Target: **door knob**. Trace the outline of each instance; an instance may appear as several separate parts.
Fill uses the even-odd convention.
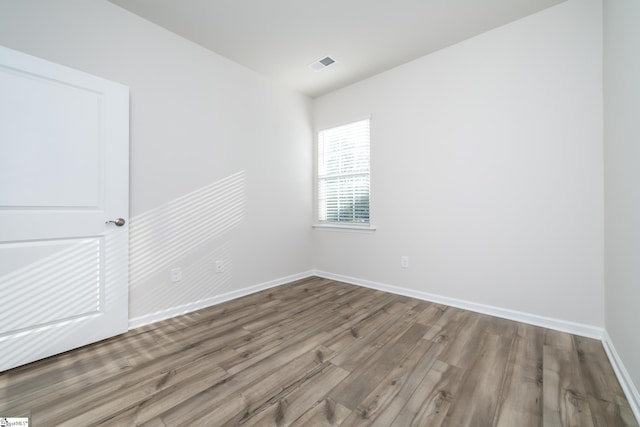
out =
[[[125,219],[121,218],[117,218],[116,220],[111,220],[104,222],[107,223],[112,223],[119,227],[123,226],[126,222]]]

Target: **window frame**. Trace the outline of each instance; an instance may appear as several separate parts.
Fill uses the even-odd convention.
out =
[[[320,230],[354,232],[368,232],[375,231],[377,227],[373,226],[372,179],[372,120],[371,116],[367,116],[327,126],[320,127],[316,129],[314,140],[314,166],[313,170],[314,174],[314,189],[313,193],[314,197],[313,221],[312,228]],[[320,152],[320,136],[322,132],[360,122],[367,120],[369,123],[369,168],[368,174],[369,182],[369,218],[368,222],[328,221],[324,220],[320,220],[320,184],[321,180],[319,172],[320,166],[319,162]]]

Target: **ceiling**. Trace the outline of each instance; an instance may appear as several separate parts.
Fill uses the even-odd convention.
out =
[[[142,17],[295,90],[313,98],[363,79],[567,0],[273,0],[108,0]],[[333,58],[335,63],[319,71],[311,70],[308,65],[326,56]]]

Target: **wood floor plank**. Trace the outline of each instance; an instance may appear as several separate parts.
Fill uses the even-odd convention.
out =
[[[82,380],[82,376],[96,369],[105,370],[113,369],[120,370],[126,365],[131,365],[129,357],[137,353],[141,347],[154,348],[155,342],[150,335],[131,334],[127,333],[117,339],[109,339],[24,366],[0,373],[0,405],[7,403],[15,397],[21,396],[25,397],[30,393],[37,392],[49,386],[58,386],[62,384],[71,384]]]
[[[266,312],[258,311],[258,316],[250,321],[244,321],[242,327],[249,331],[259,331],[279,322],[296,317],[301,313],[306,313],[311,309],[317,311],[331,306],[337,297],[336,292],[327,287],[327,288],[314,293],[312,297],[307,297],[306,300],[301,300],[282,301],[273,307],[273,312]]]
[[[578,354],[579,368],[585,387],[586,392],[597,399],[618,404],[626,400],[623,392],[607,357],[601,342],[596,340],[582,337],[574,337],[574,343]]]
[[[419,323],[430,326],[434,325],[446,311],[447,307],[443,305],[434,303],[427,303],[427,305],[424,309],[420,311],[416,317],[416,322]]]
[[[484,334],[481,345],[475,359],[466,371],[460,387],[448,412],[447,417],[443,425],[448,426],[462,426],[493,425],[494,417],[503,376],[505,371],[511,345],[511,341],[507,338],[495,335]]]
[[[307,427],[309,426],[320,427],[339,426],[348,415],[350,410],[336,402],[328,398],[319,403],[306,412],[298,419],[291,424],[292,427]]]
[[[77,415],[78,411],[82,412],[96,402],[108,399],[113,393],[117,393],[138,385],[144,386],[146,390],[155,390],[170,386],[173,381],[180,380],[184,375],[188,377],[191,373],[191,362],[213,361],[211,368],[206,370],[206,374],[219,372],[220,368],[215,366],[216,357],[223,358],[231,351],[216,344],[211,344],[212,349],[206,345],[201,345],[198,352],[181,354],[177,356],[169,356],[159,357],[157,360],[135,370],[128,370],[98,382],[88,379],[72,388],[68,387],[42,397],[37,400],[26,400],[11,410],[24,410],[31,409],[38,419],[57,420],[58,416],[70,418]],[[168,359],[175,365],[167,364]]]
[[[581,337],[574,337],[574,344],[577,351],[579,364],[578,368],[581,375],[593,417],[594,425],[599,426],[638,426],[637,422],[630,415],[631,409],[618,382],[601,343],[593,339]]]
[[[160,418],[155,418],[147,422],[140,424],[141,427],[167,427],[164,423]],[[115,427],[112,423],[108,424]]]
[[[518,328],[519,322],[516,322],[502,318],[488,315],[482,315],[480,322],[485,333],[490,334],[497,335],[511,339],[516,335]]]
[[[403,407],[391,425],[392,427],[417,426],[432,426],[436,427],[442,425],[449,410],[452,401],[456,395],[463,375],[464,370],[437,360],[433,366]],[[486,425],[479,421],[476,425]]]
[[[306,355],[313,351],[323,339],[323,332],[308,336],[305,340],[297,342],[293,345],[285,347],[278,352],[261,359],[259,363],[255,363],[232,375],[229,381],[214,386],[183,404],[175,406],[161,415],[162,419],[166,424],[175,425],[194,422],[201,417],[215,409],[224,399],[266,377],[274,372],[282,370],[286,363],[302,355]],[[239,405],[241,401],[233,400],[233,405]],[[313,354],[314,360],[317,356],[317,349]],[[221,417],[224,413],[218,412]],[[207,419],[214,418],[208,415]]]
[[[543,352],[543,420],[545,426],[574,426],[589,427],[594,425],[588,399],[585,393],[578,367],[578,359],[575,353],[550,345],[544,345]],[[572,344],[562,343],[563,348],[573,348]]]
[[[380,321],[383,317],[387,317],[397,316],[397,311],[392,312],[388,309],[394,305],[394,297],[390,295],[377,294],[375,299],[371,300],[365,307],[360,307],[350,312],[345,312],[341,310],[336,313],[340,317],[335,317],[340,321],[335,324],[334,329],[328,332],[337,338],[341,336],[350,335],[358,339],[366,336],[377,328],[380,323],[374,320],[379,316]],[[349,344],[354,340],[349,340],[338,344],[337,339],[326,344],[338,350]]]
[[[130,406],[124,414],[113,415],[117,410],[109,410],[109,406],[101,408],[97,407],[93,409],[91,415],[87,413],[82,414],[82,418],[98,419],[98,410],[102,414],[101,423],[110,424],[116,421],[125,425],[137,425],[149,423],[154,420],[161,422],[159,415],[163,413],[167,407],[171,407],[186,401],[193,396],[229,377],[228,373],[221,369],[213,369],[200,363],[195,369],[194,375],[180,382],[175,383],[165,388],[159,387],[156,392]],[[131,396],[127,395],[124,402],[129,400]],[[171,374],[177,375],[177,371]],[[109,397],[112,401],[116,399]],[[132,392],[128,389],[127,393]],[[126,404],[120,406],[126,407]]]
[[[400,298],[396,295],[392,295],[379,291],[365,290],[361,288],[358,293],[359,297],[344,302],[336,307],[337,311],[347,314],[351,314],[362,309],[369,311],[372,305],[376,304],[381,299],[391,299],[397,302]]]
[[[229,372],[233,374],[244,371],[279,353],[284,348],[291,346],[309,345],[313,346],[328,339],[329,335],[325,332],[318,332],[312,329],[303,330],[282,341],[280,344],[274,347],[265,346],[255,353],[244,352],[239,354],[235,354],[229,358],[219,363],[219,365]]]
[[[161,351],[156,352],[158,357],[152,359],[145,357],[147,364],[138,366],[135,370],[126,366],[116,372],[112,372],[108,375],[79,375],[83,380],[68,387],[63,381],[54,386],[46,388],[47,393],[30,394],[20,399],[9,399],[9,409],[21,411],[36,406],[53,406],[58,402],[68,400],[79,393],[78,388],[89,388],[93,391],[100,389],[109,389],[104,384],[110,381],[115,381],[137,375],[141,376],[165,373],[167,368],[161,362],[170,360],[178,365],[184,361],[189,361],[197,357],[220,355],[221,348],[218,344],[212,347],[202,342],[192,348],[193,352],[182,354],[178,357],[172,354],[168,355]],[[102,359],[96,358],[90,353],[82,366],[92,366],[92,369],[77,367],[81,373],[85,369],[90,373],[95,373],[103,363]],[[129,363],[132,358],[127,351],[127,357],[121,360]],[[129,346],[129,341],[127,340],[125,345]],[[58,378],[58,375],[53,375],[53,378]],[[134,349],[135,354],[140,354]],[[66,366],[62,369],[66,372]]]
[[[343,349],[349,346],[358,340],[368,336],[387,321],[393,318],[396,312],[392,312],[387,308],[390,304],[385,305],[361,318],[362,319],[354,319],[341,325],[342,332],[338,334],[331,340],[326,343],[326,345],[338,351]]]
[[[570,352],[575,351],[573,337],[569,334],[558,331],[547,329],[545,332],[544,345],[547,346]]]
[[[373,427],[387,427],[391,426],[394,421],[402,411],[406,404],[406,400],[399,398],[397,395],[388,406],[382,411],[378,415],[373,421],[370,425]]]
[[[354,342],[342,350],[332,359],[332,363],[336,364],[347,370],[351,371],[361,365],[384,345],[395,339],[414,323],[415,315],[411,310],[418,302],[407,304],[406,311],[393,312],[389,318],[381,323],[371,332],[360,340]],[[422,329],[426,331],[428,328],[423,325]]]
[[[543,356],[544,331],[540,328],[524,324],[518,324],[516,336],[513,341],[504,377],[494,423],[497,427],[509,427],[514,426],[529,427],[542,426]]]
[[[258,353],[274,347],[288,338],[308,329],[309,325],[315,324],[324,329],[328,328],[326,320],[327,313],[334,305],[333,301],[326,301],[319,303],[312,298],[310,299],[316,303],[311,307],[301,312],[298,310],[295,314],[289,313],[286,318],[255,331],[246,336],[243,341],[233,347],[237,352],[245,355]],[[342,293],[341,296],[347,297],[353,291],[349,289],[349,292]],[[335,320],[336,324],[340,324],[340,320]]]
[[[484,328],[483,315],[472,315],[469,313],[465,313],[457,322],[451,322],[440,332],[440,337],[446,337],[444,348],[440,358],[444,363],[466,369],[472,364],[486,334]]]
[[[390,371],[358,406],[343,423],[344,426],[368,425],[390,406],[394,399],[399,396],[402,391],[409,395],[413,393],[421,380],[436,362],[436,358],[442,347],[437,343],[421,339],[405,358],[398,362],[396,367]],[[412,381],[417,381],[413,387]]]
[[[588,397],[589,406],[593,417],[593,425],[599,427],[615,426],[626,427],[637,427],[638,423],[633,415],[631,408],[627,405],[619,405],[611,402],[600,400],[590,395]]]
[[[29,385],[28,389],[19,386],[29,384],[29,381],[19,381],[14,384],[9,386],[0,393],[0,413],[5,414],[9,411],[20,410],[15,408],[27,408],[36,405],[43,405],[51,401],[53,396],[70,388],[77,387],[81,384],[96,383],[112,377],[117,374],[133,370],[127,359],[116,359],[112,361],[104,361],[100,363],[93,369],[77,369],[75,373],[71,373],[60,379],[56,382],[52,382],[48,379],[46,374],[42,375],[45,381],[40,381],[39,378],[34,378],[32,383],[42,384],[38,386],[33,386]]]
[[[299,418],[307,411],[325,399],[331,389],[332,389],[350,373],[332,364],[328,364],[323,370],[321,374],[309,379],[297,389],[291,393],[275,402],[265,411],[257,416],[248,419],[245,425],[258,427],[268,425],[289,425]]]
[[[245,426],[452,426],[639,426],[599,341],[321,278],[306,278],[191,313],[147,325],[115,337],[0,374],[0,416],[29,416],[34,426],[121,426],[144,425],[151,427],[240,425]]]
[[[278,364],[282,367],[286,366],[286,369],[276,369],[270,374],[222,400],[219,406],[212,411],[200,414],[197,420],[191,420],[189,424],[204,425],[238,425],[263,410],[271,406],[269,400],[276,401],[283,399],[300,384],[320,373],[328,363],[324,359],[332,355],[324,348],[316,348],[301,355],[292,360],[280,359]],[[229,408],[243,408],[230,415]]]
[[[414,348],[427,330],[426,326],[418,324],[413,324],[399,337],[391,342],[376,354],[372,355],[366,362],[354,369],[350,375],[330,393],[330,397],[337,402],[352,410],[356,410],[357,406],[365,399],[409,351]]]
[[[278,351],[282,346],[293,345],[297,341],[301,340],[313,333],[317,333],[322,324],[318,322],[320,314],[311,314],[302,321],[293,318],[292,322],[284,324],[276,331],[270,330],[258,333],[254,333],[250,335],[237,344],[231,344],[237,354],[233,357],[221,363],[221,366],[233,373],[243,369]],[[329,337],[326,333],[322,335]]]
[[[89,419],[95,420],[99,423],[110,424],[112,419],[124,425],[138,425],[150,421],[162,413],[167,406],[172,406],[184,402],[190,397],[228,377],[227,373],[220,368],[203,370],[202,367],[198,367],[196,372],[190,377],[178,382],[174,383],[167,387],[158,383],[155,378],[114,392],[103,398],[98,399],[99,404],[87,403],[86,409],[73,418],[69,418],[69,412],[65,413],[63,417],[68,419],[56,421],[56,425],[63,426],[74,426],[81,425],[83,420]],[[38,417],[49,422],[56,419],[49,414],[43,414]],[[166,381],[162,377],[159,382]],[[37,421],[36,416],[33,423]],[[123,416],[122,412],[127,412]]]

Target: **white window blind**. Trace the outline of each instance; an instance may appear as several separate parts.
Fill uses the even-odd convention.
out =
[[[338,223],[369,224],[370,220],[369,192],[370,174],[370,150],[369,137],[370,120],[366,119],[341,126],[324,130],[319,133],[318,148],[318,221],[326,223]]]

